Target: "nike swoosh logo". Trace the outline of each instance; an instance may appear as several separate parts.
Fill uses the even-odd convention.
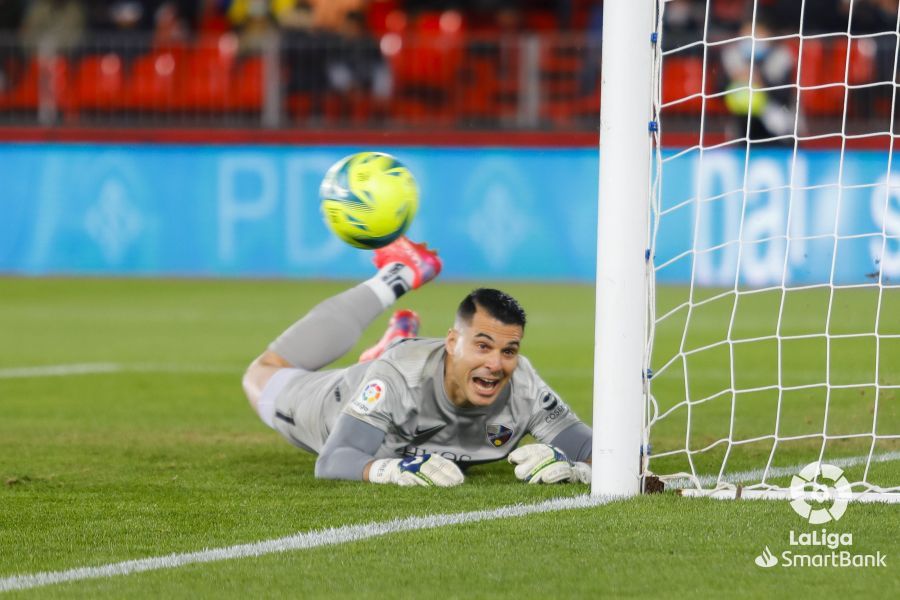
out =
[[[439,424],[431,427],[423,428],[417,426],[414,432],[414,436],[410,443],[417,444],[430,438],[443,429],[447,425],[443,424]]]

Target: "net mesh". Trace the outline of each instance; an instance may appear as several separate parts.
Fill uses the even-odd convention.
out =
[[[898,1],[835,1],[833,11],[817,2],[695,2],[672,0],[660,3],[656,43],[654,106],[656,151],[651,204],[651,295],[648,338],[645,468],[677,487],[783,489],[804,465],[817,460],[841,467],[856,492],[900,491],[900,173],[894,157],[899,18]]]

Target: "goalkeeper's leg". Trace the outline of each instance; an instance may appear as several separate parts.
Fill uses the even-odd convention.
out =
[[[281,334],[249,367],[243,378],[243,386],[249,402],[265,421],[269,422],[260,405],[267,384],[281,369],[295,369],[308,372],[318,370],[339,358],[354,346],[368,325],[408,290],[417,288],[434,278],[440,272],[441,264],[435,252],[401,237],[397,242],[375,252],[375,264],[381,268],[374,277],[319,304]]]

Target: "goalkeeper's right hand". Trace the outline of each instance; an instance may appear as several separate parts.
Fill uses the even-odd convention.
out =
[[[463,473],[455,463],[438,455],[430,454],[425,454],[420,456],[410,457],[403,459],[378,459],[372,462],[368,474],[369,482],[384,484],[390,483],[405,486],[419,485],[424,486],[450,487],[463,483],[464,479]]]

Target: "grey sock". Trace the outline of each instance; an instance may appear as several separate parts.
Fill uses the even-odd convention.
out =
[[[365,329],[385,308],[382,301],[368,285],[363,283],[322,302],[282,333],[268,348],[283,357],[294,366],[312,371],[320,369],[342,356],[354,346]]]

